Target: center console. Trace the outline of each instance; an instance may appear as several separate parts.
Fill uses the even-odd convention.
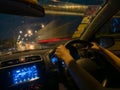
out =
[[[38,62],[34,62],[24,63],[16,65],[9,66],[0,68],[0,90],[47,90],[54,86],[54,84],[58,85],[54,82],[53,81],[55,80],[52,80],[52,74],[50,78],[49,74],[45,71],[45,65],[44,61],[40,61]],[[52,81],[53,83],[50,82]]]

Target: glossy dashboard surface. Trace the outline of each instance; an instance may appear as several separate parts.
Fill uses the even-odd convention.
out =
[[[0,72],[0,76],[1,82],[0,80],[1,87],[0,85],[0,90],[28,90],[28,89],[32,90],[36,90],[38,89],[43,90],[47,90],[48,88],[52,89],[56,87],[54,86],[55,84],[57,89],[58,88],[57,85],[56,80],[53,76],[52,78],[52,74],[57,73],[54,71],[48,71],[47,69],[51,66],[53,65],[50,59],[48,58],[47,58],[49,54],[48,51],[50,50],[38,50],[36,51],[28,51],[20,53],[16,53],[14,54],[1,57],[0,56],[1,63]],[[53,83],[50,82],[52,81]],[[57,79],[57,76],[56,77]]]

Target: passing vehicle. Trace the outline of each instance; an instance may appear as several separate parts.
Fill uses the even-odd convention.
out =
[[[62,44],[66,46],[70,50],[71,54],[76,61],[78,65],[87,71],[91,75],[99,82],[100,82],[103,87],[112,88],[120,88],[120,72],[116,68],[112,62],[109,62],[109,57],[102,52],[98,50],[92,48],[92,42],[95,42],[114,53],[116,56],[120,57],[120,11],[120,0],[92,0],[95,2],[90,2],[86,0],[81,2],[76,0],[33,0],[0,0],[0,90],[79,90],[79,84],[75,82],[74,78],[70,74],[63,60],[61,60],[55,55],[55,51],[56,47]]]

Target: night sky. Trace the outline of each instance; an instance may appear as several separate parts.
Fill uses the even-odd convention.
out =
[[[68,20],[75,20],[76,17],[72,16],[64,16],[66,17],[60,16],[56,16],[52,15],[54,16],[46,15],[45,17],[35,18],[33,17],[19,16],[12,15],[0,14],[0,39],[4,39],[9,38],[14,36],[16,39],[18,35],[20,30],[22,30],[24,34],[25,33],[26,33],[28,29],[39,30],[41,29],[41,26],[39,26],[43,23],[45,25],[49,24],[51,21],[55,20],[59,20],[59,24],[65,23],[66,21],[66,23],[70,21]],[[74,3],[89,4],[101,4],[103,0],[97,0],[97,3],[96,1],[95,3],[96,0],[74,0]],[[50,2],[53,0],[49,1],[51,0],[40,0],[40,4],[45,4]],[[79,17],[79,19],[75,22],[79,23],[78,22],[80,23],[81,19],[81,17]],[[69,2],[73,2],[73,0],[68,0]],[[66,0],[60,0],[58,1],[63,1],[63,2]],[[75,27],[77,26],[76,24]]]
[[[54,16],[46,15],[46,16],[41,18],[40,16],[40,18],[26,17],[17,16],[11,15],[0,14],[0,29],[1,33],[0,34],[0,38],[3,39],[13,37],[13,35],[17,38],[18,35],[20,30],[22,30],[24,34],[25,33],[26,33],[28,29],[32,29],[33,31],[36,30],[40,30],[41,28],[41,24],[47,25],[48,24],[52,22],[53,21],[57,21],[56,23],[58,28],[60,26],[64,23],[67,23],[71,21],[72,20],[76,20],[77,23],[79,23],[81,22],[81,17],[79,17],[79,19],[73,16],[68,16],[70,17],[66,16]],[[76,24],[74,28],[76,28],[78,25],[79,24]]]
[[[45,24],[49,22],[49,20],[50,19],[49,16],[48,16],[49,19],[46,20],[45,19],[47,18],[40,18],[42,17],[38,18],[28,17],[24,16],[23,18],[23,16],[19,16],[11,15],[0,14],[0,33],[1,31],[0,36],[1,38],[5,38],[13,36],[13,34],[17,35],[21,29],[25,34],[26,30],[24,29],[31,29],[31,26],[35,26],[35,24],[38,24],[39,22],[39,24],[43,22],[45,23]]]
[[[13,31],[14,32],[15,28],[15,26],[16,28],[19,23],[17,22],[21,22],[21,19],[23,18],[18,19],[17,17],[16,19],[16,16],[7,15],[3,14],[0,14],[0,37],[3,38],[10,36],[8,35],[12,36]]]

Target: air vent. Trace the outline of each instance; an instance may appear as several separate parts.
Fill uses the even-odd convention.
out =
[[[1,63],[1,67],[10,66],[10,65],[14,65],[19,63],[19,59],[13,59],[15,60],[10,60],[2,62]]]
[[[16,65],[22,63],[30,62],[40,60],[42,60],[41,56],[27,56],[29,57],[24,57],[24,60],[22,61],[19,59],[8,60],[3,62],[2,61],[0,66],[3,67],[7,66]]]
[[[25,57],[25,61],[27,62],[39,60],[43,59],[39,56],[28,56],[30,57]]]

